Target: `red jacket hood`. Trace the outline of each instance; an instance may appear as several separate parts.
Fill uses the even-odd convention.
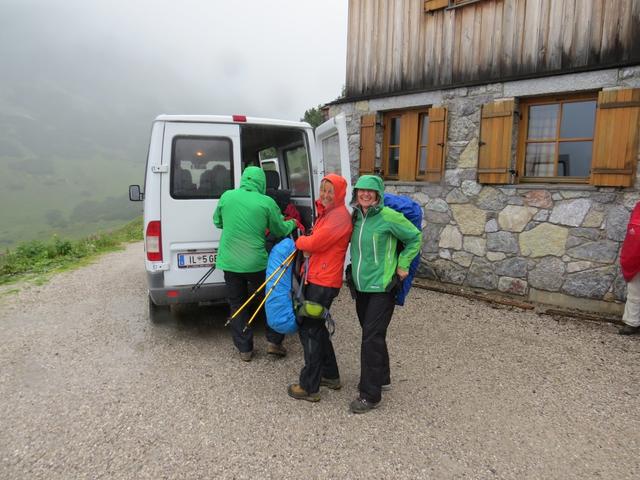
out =
[[[334,202],[333,206],[326,208],[322,204],[320,200],[316,200],[316,205],[318,213],[321,214],[325,213],[327,211],[340,205],[344,205],[346,194],[347,184],[345,179],[341,176],[336,174],[331,173],[324,176],[322,180],[327,180],[333,185],[334,189]]]

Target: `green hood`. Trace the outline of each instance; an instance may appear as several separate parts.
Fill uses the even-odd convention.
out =
[[[357,199],[357,189],[373,190],[377,192],[379,197],[378,205],[380,206],[384,205],[384,187],[383,180],[379,176],[375,175],[364,175],[359,178],[354,187],[353,192],[352,203],[355,204]]]
[[[250,166],[243,171],[240,183],[240,188],[247,191],[255,191],[264,195],[266,191],[266,177],[264,171],[260,167]]]

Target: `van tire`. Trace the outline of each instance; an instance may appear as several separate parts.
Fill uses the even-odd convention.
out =
[[[150,295],[148,297],[148,312],[149,318],[152,323],[157,324],[163,323],[169,320],[171,316],[171,311],[169,305],[156,305],[153,301]]]

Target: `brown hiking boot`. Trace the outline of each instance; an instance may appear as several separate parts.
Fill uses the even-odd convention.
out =
[[[284,357],[287,355],[287,351],[285,347],[281,344],[277,344],[271,343],[269,342],[267,346],[267,354],[269,354],[280,357]]]
[[[318,392],[314,393],[309,393],[298,384],[292,384],[288,386],[287,392],[289,396],[295,399],[301,400],[305,400],[311,402],[316,402],[320,401],[320,396]]]
[[[240,359],[245,362],[249,362],[252,360],[253,352],[254,351],[250,351],[246,352],[239,352]]]
[[[322,377],[320,381],[320,386],[323,386],[333,390],[340,390],[342,386],[341,381],[340,383],[340,378],[332,379]]]
[[[363,398],[359,397],[350,403],[350,408],[353,413],[358,414],[365,413],[374,409],[378,407],[380,402],[371,402]]]
[[[618,334],[621,335],[631,335],[640,334],[640,326],[632,326],[625,324],[619,329]]]

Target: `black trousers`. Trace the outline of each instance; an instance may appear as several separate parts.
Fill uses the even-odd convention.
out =
[[[393,292],[383,293],[369,293],[357,292],[356,301],[356,310],[362,330],[361,359],[361,371],[359,387],[360,397],[372,402],[379,402],[381,398],[381,386],[390,383],[390,373],[389,358],[386,341],[386,333],[392,317],[395,305],[395,296]]]
[[[335,353],[328,330],[325,325],[325,320],[307,317],[300,317],[299,336],[303,348],[305,364],[300,373],[299,384],[309,393],[314,393],[319,390],[321,377],[332,379],[340,378]],[[305,288],[305,299],[318,303],[328,309],[339,292],[338,288],[325,287],[309,283]]]
[[[265,280],[265,271],[247,273],[240,273],[224,271],[224,277],[226,285],[228,302],[231,310],[231,316]],[[253,331],[250,326],[244,333],[243,331],[249,319],[264,297],[263,291],[258,295],[256,295],[250,304],[246,306],[240,314],[232,320],[231,325],[232,335],[235,346],[241,352],[248,352],[253,350]],[[269,342],[276,344],[281,344],[285,336],[278,333],[271,329],[265,322],[266,318],[264,312],[264,308],[262,308],[252,323],[261,322],[265,324],[266,332],[266,337]]]

